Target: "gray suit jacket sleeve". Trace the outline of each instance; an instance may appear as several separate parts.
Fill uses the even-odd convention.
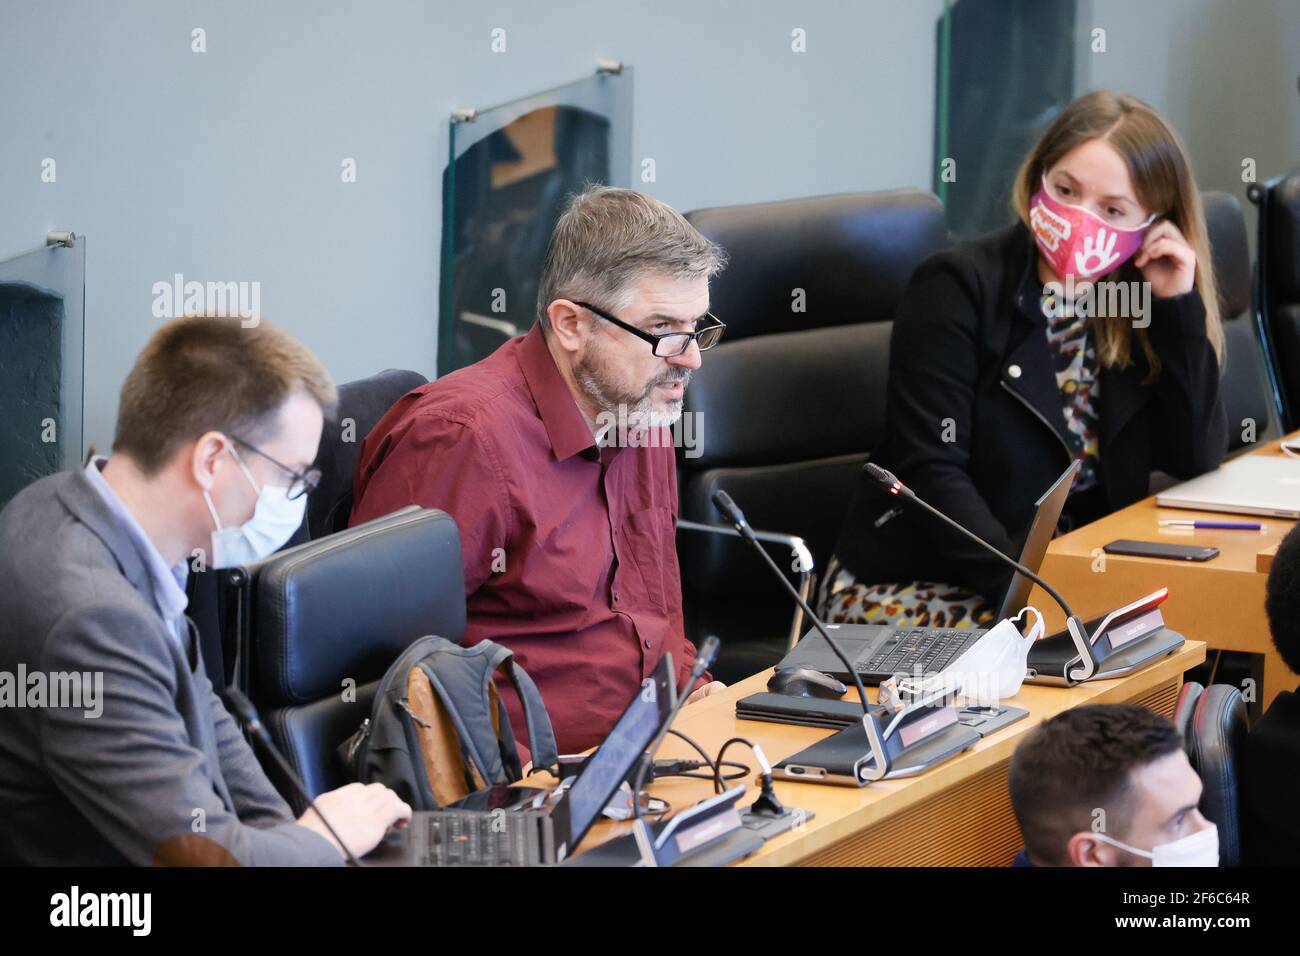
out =
[[[271,784],[235,720],[215,693],[209,692],[210,706],[222,774],[240,820],[248,825],[263,828],[293,821],[291,809]]]
[[[220,703],[214,701],[210,683],[201,672],[192,676],[183,653],[161,620],[125,603],[100,603],[80,607],[60,620],[44,643],[41,666],[45,673],[76,672],[103,675],[98,716],[84,707],[46,707],[38,717],[47,772],[66,797],[107,840],[132,863],[236,863],[246,865],[336,865],[343,862],[334,847],[321,836],[293,822]],[[219,754],[221,780],[216,779],[211,754]],[[232,809],[221,797],[223,789],[231,795]],[[245,808],[254,826],[239,819]]]

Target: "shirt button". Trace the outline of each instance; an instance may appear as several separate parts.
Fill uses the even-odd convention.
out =
[[[1020,366],[1016,364],[1013,364],[1008,367],[1007,372],[1010,377],[1017,380],[1021,375],[1022,371]]]
[[[649,639],[645,639],[643,643],[646,649],[650,649],[652,646],[652,641]]]
[[[616,603],[620,600],[619,592],[615,591],[612,594],[613,601]]]

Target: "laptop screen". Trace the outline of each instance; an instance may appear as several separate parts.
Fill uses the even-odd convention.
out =
[[[1072,461],[1069,466],[1037,501],[1035,515],[1020,555],[1019,563],[1034,572],[1038,572],[1057,527],[1064,505],[1072,486],[1075,475],[1079,469],[1079,461]],[[997,618],[998,621],[1014,616],[1024,609],[1032,589],[1032,582],[1018,572],[1013,572],[1012,579]]]
[[[569,824],[567,851],[572,853],[655,737],[672,709],[675,692],[675,676],[671,654],[665,653],[651,678],[647,678],[606,738],[591,757],[564,796]]]

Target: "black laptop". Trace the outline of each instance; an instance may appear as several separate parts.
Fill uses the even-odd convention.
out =
[[[987,631],[982,628],[903,627],[888,625],[826,624],[827,629],[853,663],[864,684],[876,684],[899,673],[912,674],[918,667],[923,674],[939,672],[956,660]],[[1036,502],[1036,511],[1019,559],[1022,565],[1037,573],[1057,526],[1066,499],[1079,466],[1074,461]],[[796,646],[777,664],[777,669],[806,668],[826,673],[846,682],[852,681],[842,663],[814,628],[809,630]],[[997,621],[1016,615],[1024,608],[1032,588],[1032,582],[1016,571],[997,614]]]
[[[673,655],[665,652],[653,674],[643,684],[608,735],[575,778],[551,805],[539,808],[479,810],[445,810],[416,812],[407,827],[397,830],[366,858],[366,864],[417,866],[533,866],[557,864],[573,852],[604,810],[670,715],[676,695]]]

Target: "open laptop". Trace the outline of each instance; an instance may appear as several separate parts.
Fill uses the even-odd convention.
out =
[[[1300,463],[1287,457],[1267,455],[1248,455],[1236,459],[1207,474],[1175,486],[1157,495],[1156,506],[1296,519],[1300,517]]]
[[[530,866],[557,864],[576,849],[671,714],[676,695],[675,674],[671,653],[664,654],[653,674],[643,684],[607,736],[571,783],[549,807],[512,810],[445,810],[416,812],[407,826],[396,831],[365,859],[368,864],[418,866]]]
[[[987,630],[982,628],[903,627],[892,625],[826,624],[827,629],[854,664],[864,684],[876,684],[898,673],[912,673],[917,666],[924,674],[941,671],[974,644]],[[1037,573],[1054,533],[1079,465],[1077,461],[1069,466],[1036,502],[1035,514],[1019,558],[1022,565]],[[814,628],[777,664],[777,669],[807,668],[829,674],[845,682],[852,681],[842,663]],[[1033,583],[1016,571],[1013,576],[996,617],[1000,621],[1019,613],[1026,605]]]

